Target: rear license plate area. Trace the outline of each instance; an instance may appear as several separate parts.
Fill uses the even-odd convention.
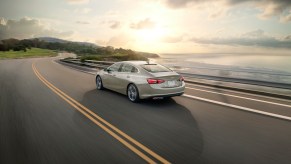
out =
[[[177,86],[177,82],[175,81],[167,81],[167,86],[169,87],[173,87]]]

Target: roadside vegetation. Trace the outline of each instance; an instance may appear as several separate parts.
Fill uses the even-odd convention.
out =
[[[36,39],[26,39],[22,40],[12,39],[0,40],[0,50],[1,58],[15,58],[26,57],[41,56],[45,56],[44,49],[47,49],[47,52],[58,52],[62,51],[69,52],[77,54],[78,58],[82,61],[88,60],[107,61],[111,61],[134,60],[147,60],[148,57],[159,57],[157,54],[141,52],[137,52],[129,49],[116,48],[109,46],[105,47],[101,47],[96,45],[89,45],[84,43],[67,41],[63,42],[47,42],[43,40],[35,38]],[[36,50],[38,50],[40,54],[38,56]]]
[[[56,56],[57,54],[57,52],[52,50],[36,48],[31,48],[24,51],[12,51],[14,50],[6,51],[0,51],[0,59],[9,59],[22,58],[39,57],[45,57],[50,56],[48,57]]]
[[[106,61],[116,61],[133,60],[142,60],[146,61],[147,59],[147,58],[131,50],[126,50],[121,48],[115,49],[112,47],[104,47],[103,50],[104,52],[108,52],[106,53],[101,54],[103,55],[89,54],[83,55],[79,55],[79,57],[81,61],[82,62],[86,60]]]

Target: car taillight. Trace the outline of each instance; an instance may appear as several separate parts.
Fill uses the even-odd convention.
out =
[[[150,84],[160,84],[166,82],[164,80],[158,79],[147,79],[147,82]]]
[[[182,81],[184,81],[184,77],[182,75],[179,80]]]

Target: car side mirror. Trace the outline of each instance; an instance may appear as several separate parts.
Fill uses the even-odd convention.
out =
[[[112,73],[112,70],[106,68],[105,71],[108,73]]]

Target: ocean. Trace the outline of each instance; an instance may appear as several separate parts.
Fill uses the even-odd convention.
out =
[[[153,61],[167,66],[176,71],[181,72],[197,74],[217,76],[221,76],[239,78],[258,80],[287,83],[291,83],[291,55],[278,55],[248,54],[162,54],[160,58],[150,59]]]

